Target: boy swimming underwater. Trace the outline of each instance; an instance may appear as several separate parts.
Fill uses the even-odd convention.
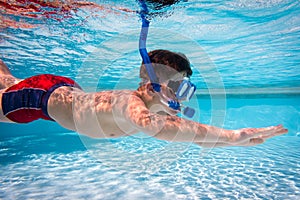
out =
[[[151,83],[143,65],[141,66],[140,75],[142,81],[140,87],[136,90],[103,91],[94,93],[85,93],[76,82],[68,78],[64,77],[46,74],[35,76],[22,80],[13,77],[5,64],[1,61],[0,72],[0,121],[5,122],[27,123],[39,119],[51,120],[56,122],[66,128],[87,136],[94,138],[109,138],[126,136],[142,132],[163,140],[181,142],[193,142],[202,146],[248,146],[260,144],[266,140],[275,136],[282,135],[288,131],[280,125],[263,128],[248,128],[237,130],[227,130],[199,123],[176,116],[179,110],[173,109],[166,105],[162,99],[162,95],[154,91]],[[171,82],[181,82],[193,74],[188,60],[184,55],[164,50],[156,50],[148,53],[161,87],[161,92],[164,98],[178,100]]]

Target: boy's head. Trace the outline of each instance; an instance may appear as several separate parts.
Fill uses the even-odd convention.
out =
[[[177,53],[166,50],[159,50],[155,50],[148,53],[151,62],[155,73],[161,86],[161,93],[155,93],[150,83],[150,80],[144,63],[143,62],[140,68],[140,78],[142,79],[138,91],[143,93],[142,95],[146,105],[150,109],[156,108],[153,111],[161,114],[166,113],[170,115],[176,115],[181,110],[175,110],[166,105],[169,100],[176,100],[176,96],[175,94],[181,82],[183,81],[184,77],[190,77],[192,74],[192,72],[189,61],[185,55],[181,53]]]
[[[189,61],[185,55],[181,53],[177,53],[166,50],[164,50],[158,49],[160,50],[155,50],[148,53],[151,62],[154,69],[156,75],[160,83],[166,82],[179,73],[185,75],[183,76],[190,77],[192,74],[192,72]],[[140,77],[142,80],[141,84],[145,84],[146,83],[150,80],[145,66],[143,62],[140,68]]]
[[[180,1],[178,0],[147,0],[145,1],[149,3],[155,8],[153,9],[158,10],[164,7],[173,5],[174,4]]]

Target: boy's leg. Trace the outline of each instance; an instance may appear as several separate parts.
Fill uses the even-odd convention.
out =
[[[0,60],[0,90],[11,86],[19,82],[21,80],[16,78],[11,74],[11,73],[7,66],[6,66],[2,60]]]

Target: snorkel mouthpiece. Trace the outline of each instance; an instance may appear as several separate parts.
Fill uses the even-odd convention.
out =
[[[180,111],[181,111],[181,107],[184,107],[183,111],[183,115],[184,115],[189,118],[192,118],[193,117],[195,113],[195,109],[191,108],[192,107],[187,107],[182,104],[181,104],[177,101],[170,99],[166,102],[166,97],[164,95],[160,95],[161,101],[162,103],[175,110]]]
[[[168,102],[168,106],[173,109],[175,110],[179,110],[180,112],[180,103],[174,100],[169,100]]]
[[[184,105],[182,105],[178,102],[174,100],[169,100],[168,102],[168,106],[173,109],[176,110],[181,111],[181,107]],[[191,118],[193,117],[195,113],[195,109],[194,109],[190,107],[184,107],[183,112],[183,113],[186,117]]]

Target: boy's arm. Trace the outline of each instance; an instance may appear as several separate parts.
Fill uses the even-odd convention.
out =
[[[217,142],[230,145],[236,145],[240,144],[244,146],[252,141],[259,141],[264,140],[277,135],[280,135],[288,131],[281,126],[275,126],[264,128],[249,128],[237,130],[227,130],[216,127],[203,124],[177,117],[178,116],[168,116],[160,115],[150,112],[147,108],[142,100],[135,96],[132,96],[126,112],[126,116],[133,125],[134,126],[141,131],[157,138],[170,141],[185,142],[208,143],[212,143]]]

